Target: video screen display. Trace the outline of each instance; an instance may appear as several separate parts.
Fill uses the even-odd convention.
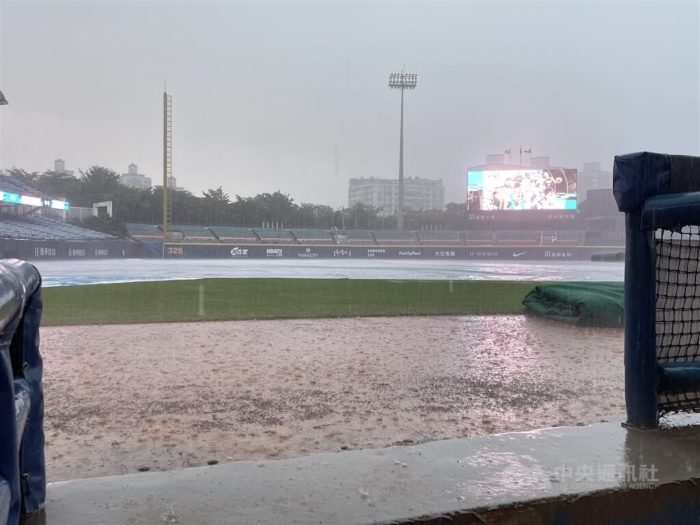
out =
[[[573,169],[552,169],[535,169],[484,171],[469,171],[467,181],[467,195],[468,209],[480,211],[511,210],[577,210],[577,171]]]

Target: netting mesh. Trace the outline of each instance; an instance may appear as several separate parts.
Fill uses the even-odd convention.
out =
[[[679,231],[657,230],[654,237],[656,250],[656,350],[662,378],[658,401],[660,414],[679,411],[700,411],[700,391],[694,379],[694,363],[698,363],[697,373],[700,373],[700,226],[686,226]],[[666,380],[671,374],[675,374],[675,380]]]

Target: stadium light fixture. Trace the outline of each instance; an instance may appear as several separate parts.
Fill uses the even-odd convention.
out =
[[[404,206],[404,192],[403,169],[403,148],[404,108],[404,93],[405,89],[412,90],[416,88],[418,78],[417,74],[405,73],[403,70],[399,73],[390,73],[389,84],[390,89],[397,89],[401,91],[401,106],[400,129],[400,147],[399,170],[399,198],[398,207],[397,226],[399,230],[403,230]]]
[[[1,91],[0,92],[0,106],[4,105],[8,105],[8,101],[7,100]]]

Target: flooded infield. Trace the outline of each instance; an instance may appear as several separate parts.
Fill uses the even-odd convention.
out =
[[[449,438],[566,425],[583,425],[624,417],[623,364],[623,331],[611,329],[584,329],[525,316],[492,317],[433,317],[266,321],[42,328],[42,346],[45,364],[47,459],[49,481],[119,474],[145,469],[162,470],[244,459],[285,458],[350,449],[375,448]]]

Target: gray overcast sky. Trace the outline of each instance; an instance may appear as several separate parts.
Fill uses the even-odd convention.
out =
[[[643,149],[684,154],[700,154],[700,10],[697,2],[578,2],[345,3],[43,2],[0,2],[0,88],[11,103],[0,111],[0,168],[18,167],[44,171],[60,156],[71,170],[101,163],[123,173],[131,161],[157,182],[162,172],[162,94],[164,77],[174,100],[174,172],[179,184],[194,192],[220,185],[233,196],[283,190],[297,201],[341,205],[347,200],[347,180],[353,176],[397,177],[399,96],[387,87],[389,73],[405,68],[420,75],[418,89],[407,93],[405,175],[444,179],[448,201],[464,201],[466,167],[483,163],[485,154],[532,147],[534,154],[550,155],[552,163],[580,168],[584,161],[600,161],[610,169],[614,155]]]

